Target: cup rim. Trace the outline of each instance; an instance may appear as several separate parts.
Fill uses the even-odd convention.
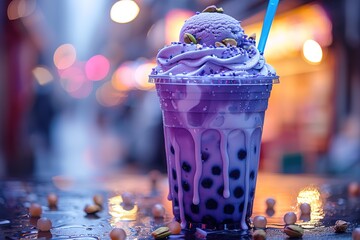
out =
[[[272,76],[265,76],[261,75],[255,76],[215,76],[211,75],[203,76],[198,76],[176,75],[149,75],[149,83],[162,84],[195,85],[255,85],[270,85],[279,83],[279,76],[276,75]]]

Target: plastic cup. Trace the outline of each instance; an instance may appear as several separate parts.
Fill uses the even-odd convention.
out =
[[[273,83],[279,82],[277,77],[261,77],[251,78],[198,76],[194,77],[178,76],[159,76],[155,75],[149,77],[149,81],[155,83],[162,111],[169,183],[169,193],[168,197],[172,202],[173,213],[177,221],[181,222],[183,228],[191,229],[196,228],[212,230],[248,230],[252,211],[258,168],[261,138],[264,120],[264,116]]]

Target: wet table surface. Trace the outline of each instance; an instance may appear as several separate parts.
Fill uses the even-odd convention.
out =
[[[162,175],[154,187],[147,175],[127,175],[122,172],[114,176],[98,177],[86,180],[73,179],[66,176],[57,176],[48,181],[40,180],[0,180],[0,239],[109,239],[109,233],[115,226],[125,229],[128,239],[152,239],[151,232],[155,229],[166,224],[172,220],[171,204],[167,199],[167,177]],[[348,186],[354,179],[327,178],[305,175],[284,175],[259,173],[253,213],[252,217],[262,215],[267,217],[268,223],[266,231],[268,239],[288,239],[282,230],[284,226],[283,217],[286,212],[291,211],[295,212],[298,217],[297,223],[306,229],[302,239],[351,239],[351,233],[353,229],[360,226],[360,196],[349,196]],[[43,209],[42,216],[51,219],[53,227],[49,232],[38,232],[36,225],[38,218],[30,217],[28,209],[31,203],[39,203]],[[89,215],[84,212],[85,204],[93,204],[93,197],[96,193],[103,196],[104,202],[103,209],[98,213]],[[151,208],[155,203],[161,203],[165,206],[166,212],[165,217],[157,219],[152,217]],[[335,221],[340,219],[349,222],[348,230],[342,234],[335,233],[333,228]],[[216,235],[209,233],[205,239],[251,239],[251,235],[245,236]],[[123,205],[121,196],[125,191],[134,194],[135,204],[129,206]],[[55,193],[59,197],[57,209],[48,207],[47,198],[48,193]],[[311,205],[312,211],[310,215],[302,216],[298,207],[301,202],[307,202]],[[180,235],[172,236],[169,239],[198,239],[192,232],[184,232]],[[276,200],[276,204],[273,210],[267,210],[265,202],[270,196]]]

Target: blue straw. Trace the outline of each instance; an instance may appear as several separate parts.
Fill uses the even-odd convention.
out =
[[[258,49],[261,54],[263,54],[268,36],[276,11],[279,1],[280,0],[270,0],[269,2],[265,16],[265,17],[261,34],[258,46]]]

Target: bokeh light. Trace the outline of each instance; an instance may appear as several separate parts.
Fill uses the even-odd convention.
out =
[[[297,197],[297,205],[299,206],[303,203],[307,203],[309,204],[311,208],[310,219],[311,220],[306,223],[307,226],[314,226],[320,222],[324,217],[323,204],[320,192],[319,191],[316,187],[315,187],[310,186],[305,188],[300,191]]]
[[[9,20],[13,20],[31,15],[35,10],[36,8],[36,0],[12,0],[9,4],[7,10],[7,15]]]
[[[140,11],[139,7],[136,2],[135,2],[131,0],[120,0],[113,5],[110,11],[110,16],[113,21],[119,23],[127,23],[132,21],[136,18]]]
[[[165,18],[165,43],[168,44],[179,39],[179,34],[182,27],[186,19],[187,19],[195,14],[194,12],[187,10],[180,9],[176,9],[168,12]]]
[[[80,89],[85,82],[86,80],[85,74],[83,68],[83,63],[77,63],[64,70],[60,71],[59,70],[60,79],[60,83],[64,90],[69,93],[75,92]]]
[[[119,66],[117,70],[114,73],[112,77],[111,82],[113,86],[116,90],[123,91],[127,91],[133,89],[135,85],[135,79],[134,74],[135,76],[135,70],[132,62],[128,61],[129,62],[125,62]]]
[[[75,62],[76,58],[76,51],[75,47],[71,44],[65,44],[61,45],[56,49],[54,54],[53,59],[55,66],[59,69],[65,69],[71,66]]]
[[[322,49],[320,45],[320,44],[315,41],[310,39],[311,40],[306,40],[303,45],[303,54],[306,60],[307,60],[312,63],[320,63],[322,59],[323,55]]]
[[[127,95],[127,93],[123,91],[119,91],[114,88],[111,83],[112,82],[107,82],[97,89],[96,94],[96,98],[99,104],[105,107],[110,107],[115,106],[120,104],[126,99]]]
[[[87,61],[85,67],[85,72],[88,79],[91,80],[96,81],[101,80],[105,78],[109,72],[110,68],[110,64],[108,59],[102,55],[97,55],[95,56],[94,56]]]
[[[44,66],[37,66],[39,67],[35,67],[32,71],[34,77],[37,82],[41,85],[45,85],[52,81],[54,78],[50,71]]]
[[[156,65],[154,62],[146,62],[141,64],[136,68],[135,73],[135,81],[137,85],[135,86],[140,90],[150,90],[154,88],[154,84],[148,82],[148,77],[152,70]]]

